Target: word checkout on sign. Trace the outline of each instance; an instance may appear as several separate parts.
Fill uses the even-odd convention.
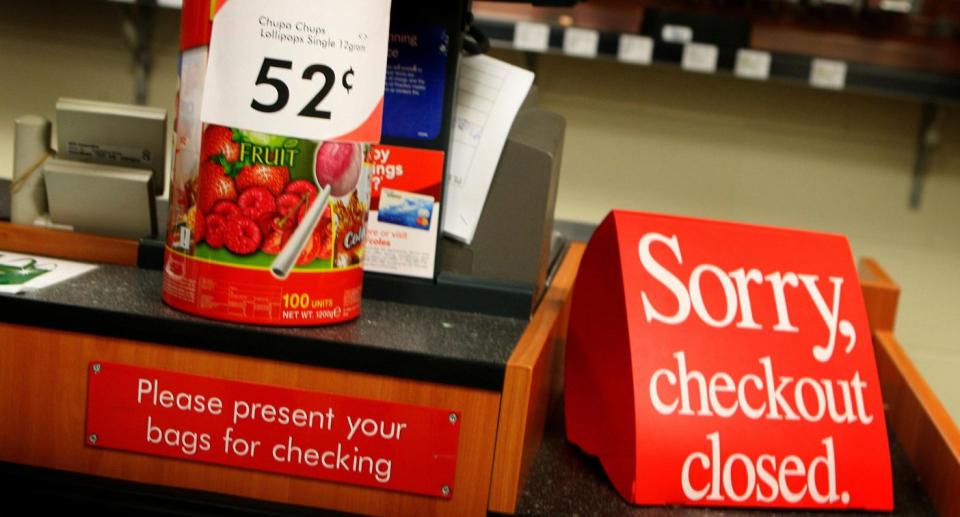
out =
[[[573,296],[566,362],[566,414],[568,438],[589,454],[597,455],[620,493],[635,503],[728,506],[891,509],[892,505],[890,464],[882,402],[862,295],[846,239],[839,236],[658,215],[615,211],[597,229],[584,255]],[[620,266],[616,273],[609,272],[610,263]]]

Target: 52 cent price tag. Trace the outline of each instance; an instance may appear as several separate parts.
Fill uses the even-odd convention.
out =
[[[201,116],[203,122],[313,140],[379,141],[386,66],[389,25],[390,0],[355,0],[347,3],[331,0],[230,0],[214,16]]]

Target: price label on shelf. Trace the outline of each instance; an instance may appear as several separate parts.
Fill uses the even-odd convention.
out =
[[[771,56],[769,52],[746,49],[739,49],[737,52],[734,74],[738,77],[757,80],[765,80],[769,79],[771,60]]]
[[[513,45],[517,50],[525,50],[541,52],[545,52],[549,46],[549,39],[550,29],[548,25],[539,23],[523,22],[518,22],[515,26]]]
[[[652,62],[653,48],[653,40],[649,37],[630,34],[621,34],[619,39],[617,59],[623,62],[639,64],[649,64]]]
[[[379,141],[386,66],[390,0],[357,0],[346,4],[330,0],[303,2],[292,0],[247,0],[226,2],[214,17],[202,110],[202,121],[233,127],[314,140]]]
[[[817,58],[812,62],[809,80],[810,84],[815,87],[828,89],[841,90],[845,87],[845,83],[847,71],[847,64],[841,61]]]
[[[694,36],[693,29],[687,26],[666,24],[661,28],[661,39],[666,42],[683,44],[692,42]]]
[[[682,68],[685,70],[703,73],[714,73],[717,67],[718,51],[716,45],[697,43],[689,43],[684,46],[682,58]]]
[[[596,57],[599,40],[599,33],[595,30],[579,28],[568,28],[564,32],[563,50],[565,54],[574,56],[591,58]]]

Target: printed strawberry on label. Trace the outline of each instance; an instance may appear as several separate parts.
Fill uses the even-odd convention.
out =
[[[206,162],[216,158],[221,157],[228,162],[235,162],[239,157],[239,146],[235,139],[236,136],[234,130],[222,126],[214,125],[209,125],[204,131],[201,146],[201,162]]]
[[[222,166],[213,162],[202,162],[200,166],[199,175],[199,182],[198,204],[200,209],[204,214],[208,214],[211,210],[214,204],[222,200],[233,200],[237,198],[237,193],[233,179],[227,176]]]
[[[287,167],[267,165],[256,163],[242,167],[236,177],[236,185],[242,191],[255,187],[261,187],[266,189],[274,195],[280,195],[291,178]]]

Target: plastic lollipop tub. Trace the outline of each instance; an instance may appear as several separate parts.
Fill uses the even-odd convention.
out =
[[[210,37],[209,2],[184,3],[176,145],[164,269],[163,300],[176,309],[210,318],[257,324],[298,326],[329,324],[356,318],[360,313],[365,227],[370,198],[368,144],[321,142],[203,123],[199,116]]]

